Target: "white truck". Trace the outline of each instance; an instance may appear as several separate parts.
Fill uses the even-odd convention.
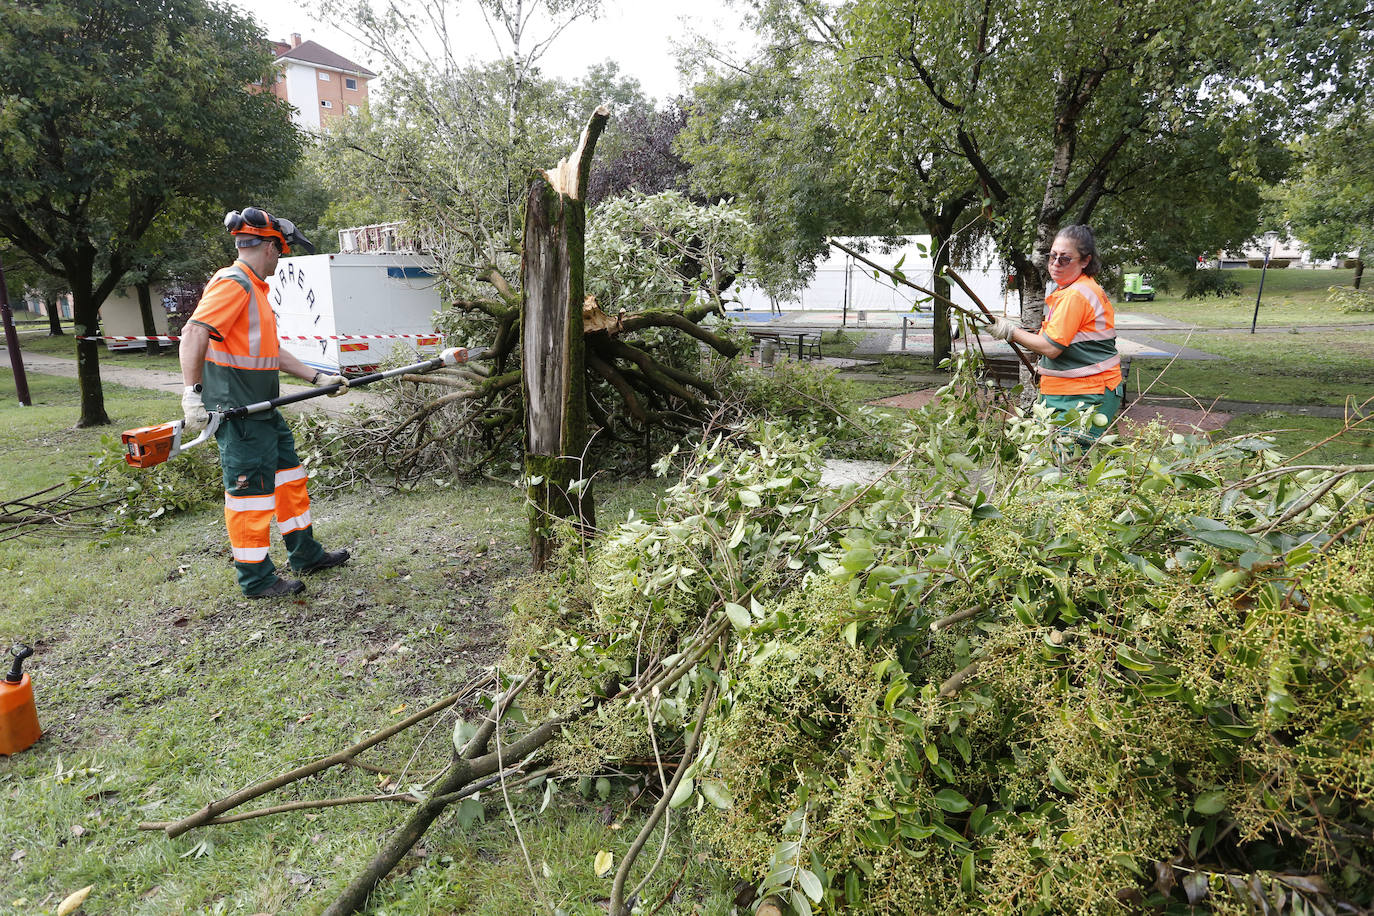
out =
[[[271,306],[276,316],[282,345],[308,365],[331,373],[354,374],[371,371],[384,362],[398,344],[429,356],[438,352],[442,341],[433,331],[433,315],[441,306],[432,256],[412,253],[342,253],[283,258],[269,281]]]

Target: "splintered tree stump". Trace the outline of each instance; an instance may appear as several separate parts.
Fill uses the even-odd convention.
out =
[[[596,526],[590,468],[585,465],[588,431],[583,314],[585,202],[589,170],[596,142],[610,117],[606,106],[596,109],[571,156],[549,171],[537,171],[531,179],[526,202],[522,266],[523,385],[525,401],[525,466],[529,500],[531,551],[535,570],[545,569],[553,549],[553,530],[558,521],[567,518],[580,533]]]

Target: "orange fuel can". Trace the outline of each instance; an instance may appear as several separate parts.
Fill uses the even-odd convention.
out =
[[[25,646],[16,646],[10,651],[14,658],[12,669],[0,684],[0,755],[11,755],[25,750],[37,741],[41,734],[30,677],[21,671],[23,660],[33,654],[33,650]]]

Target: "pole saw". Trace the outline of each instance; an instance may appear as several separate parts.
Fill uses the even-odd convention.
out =
[[[342,386],[338,383],[222,411],[210,411],[207,425],[198,437],[187,443],[181,441],[186,421],[182,420],[124,431],[120,437],[126,449],[125,460],[130,466],[142,468],[155,466],[175,457],[185,450],[201,444],[213,436],[223,420],[261,412],[333,393]],[[409,365],[362,376],[347,383],[349,389],[364,387],[378,381],[409,373],[423,374],[445,367],[451,367],[481,356],[486,348],[456,348],[447,348],[437,357]]]

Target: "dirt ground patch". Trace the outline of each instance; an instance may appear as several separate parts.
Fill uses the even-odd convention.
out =
[[[1173,432],[1188,434],[1217,431],[1226,426],[1232,419],[1232,415],[1228,413],[1171,407],[1160,407],[1151,405],[1131,404],[1123,415],[1127,425],[1143,426],[1151,422],[1160,422]],[[873,406],[909,409],[918,409],[927,405],[935,398],[938,388],[929,388],[868,402]]]
[[[1131,404],[1122,415],[1127,424],[1142,425],[1158,421],[1175,433],[1192,434],[1199,432],[1213,432],[1224,428],[1233,418],[1232,414],[1221,412],[1137,404]]]

